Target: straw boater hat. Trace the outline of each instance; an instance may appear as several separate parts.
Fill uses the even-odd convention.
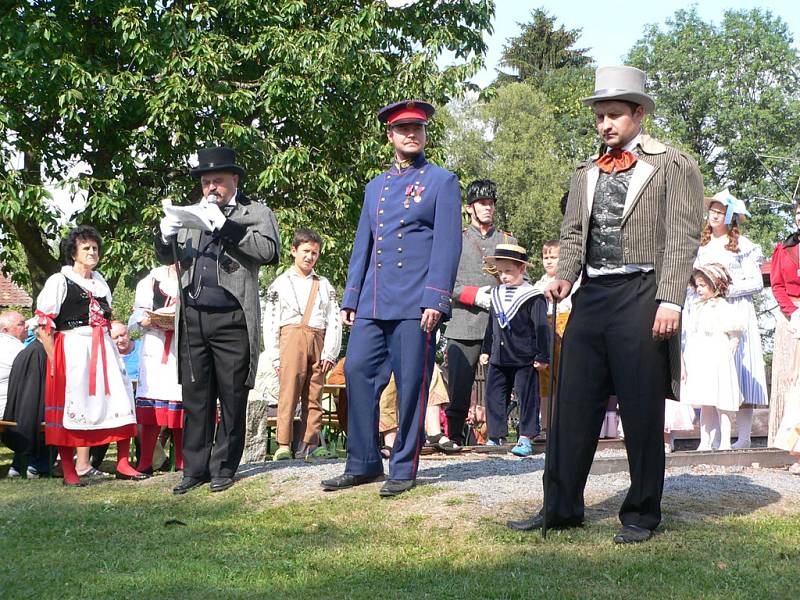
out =
[[[504,259],[519,262],[531,267],[526,250],[522,247],[514,244],[498,244],[493,255],[485,257],[485,261],[491,266],[495,264],[497,260]]]
[[[735,218],[737,222],[741,222],[752,215],[747,209],[745,202],[733,196],[727,188],[711,197],[704,197],[704,207],[707,212],[713,202],[717,202],[723,205],[726,209],[725,223],[730,224]]]
[[[615,100],[629,101],[644,107],[646,113],[651,114],[655,111],[655,100],[645,92],[645,86],[646,76],[645,72],[637,68],[628,66],[610,66],[597,68],[594,95],[581,100],[585,105],[591,106],[597,102]]]

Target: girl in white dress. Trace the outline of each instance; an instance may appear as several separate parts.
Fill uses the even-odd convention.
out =
[[[711,263],[723,264],[729,272],[732,282],[726,298],[745,326],[735,358],[742,398],[736,417],[738,433],[734,448],[749,448],[753,416],[753,407],[766,407],[768,403],[765,368],[757,317],[754,305],[754,296],[763,290],[763,281],[760,267],[764,260],[761,248],[740,234],[738,223],[749,215],[744,203],[725,190],[710,198],[705,198],[708,220],[702,236],[695,264],[695,268]],[[691,311],[696,295],[689,293],[687,297],[687,312]]]
[[[694,304],[683,322],[684,344],[682,357],[681,402],[701,407],[700,423],[701,441],[698,450],[730,449],[731,415],[739,409],[742,397],[735,359],[738,344],[745,327],[736,310],[724,298],[731,284],[731,279],[724,265],[711,263],[695,270],[692,275],[691,286],[695,293]]]

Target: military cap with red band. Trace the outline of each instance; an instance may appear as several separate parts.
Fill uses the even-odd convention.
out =
[[[378,120],[383,123],[389,126],[406,123],[410,123],[427,124],[428,120],[435,112],[434,107],[429,103],[423,101],[413,100],[405,100],[383,107],[377,114]]]

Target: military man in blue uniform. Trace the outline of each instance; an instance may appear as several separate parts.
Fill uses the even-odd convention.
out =
[[[461,197],[456,175],[425,160],[426,122],[434,113],[433,105],[418,101],[402,101],[380,109],[378,119],[387,125],[387,136],[395,150],[395,165],[368,183],[353,247],[341,313],[342,323],[351,326],[345,369],[348,400],[348,459],[344,475],[322,481],[325,490],[338,490],[383,479],[383,466],[378,444],[378,410],[380,394],[394,372],[397,387],[398,430],[389,467],[389,478],[379,492],[384,496],[395,496],[414,487],[420,450],[424,440],[423,422],[435,353],[435,332],[441,321],[451,314],[451,297],[461,251]]]

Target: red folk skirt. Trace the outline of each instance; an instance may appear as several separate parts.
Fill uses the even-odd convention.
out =
[[[48,358],[45,391],[45,441],[47,445],[73,447],[97,446],[125,440],[137,435],[137,427],[135,423],[112,428],[88,430],[65,429],[63,425],[63,416],[65,403],[66,373],[64,358],[64,335],[60,332],[56,332],[54,336],[54,348],[52,364]]]

